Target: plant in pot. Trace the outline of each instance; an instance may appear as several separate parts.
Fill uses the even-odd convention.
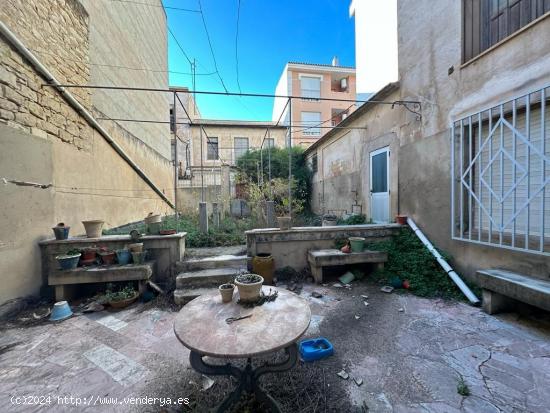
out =
[[[111,265],[114,264],[116,255],[114,251],[106,247],[101,247],[99,251],[99,254],[101,258],[103,264],[107,265]]]
[[[59,223],[54,227],[51,229],[55,232],[54,233],[56,240],[64,240],[68,239],[68,238],[70,227],[65,225],[62,221],[61,223]]]
[[[74,269],[77,267],[79,260],[81,256],[80,250],[73,249],[68,251],[64,254],[59,255],[55,257],[57,260],[62,270],[67,270]]]
[[[80,261],[80,265],[85,266],[93,265],[96,264],[97,253],[99,252],[99,249],[95,247],[89,247],[82,249],[82,253]]]
[[[240,301],[245,302],[256,302],[260,298],[261,290],[264,279],[260,275],[254,274],[247,273],[238,275],[235,279],[234,282],[238,289]]]
[[[231,302],[233,296],[235,285],[231,283],[226,283],[219,286],[219,290],[222,300],[223,303]]]
[[[111,307],[116,308],[122,308],[126,307],[135,301],[139,296],[139,292],[135,290],[132,284],[128,284],[123,288],[117,291],[114,291],[114,285],[110,283],[107,285],[107,289],[105,294],[104,301],[108,303]]]

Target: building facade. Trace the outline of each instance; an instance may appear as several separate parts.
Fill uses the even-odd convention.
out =
[[[314,64],[290,62],[286,65],[276,87],[275,94],[279,96],[294,96],[299,98],[292,99],[292,104],[290,108],[285,98],[275,98],[272,119],[275,123],[280,118],[287,126],[290,121],[290,112],[292,116],[292,146],[298,145],[307,148],[316,141],[326,132],[355,110],[356,106],[356,88],[355,69],[351,67],[339,66],[336,56],[331,65]]]
[[[40,275],[40,257],[37,242],[53,236],[51,228],[61,221],[71,227],[71,235],[84,234],[82,220],[101,219],[110,227],[142,219],[149,211],[170,212],[174,197],[169,124],[144,126],[121,120],[143,116],[168,120],[169,103],[166,96],[94,89],[70,88],[65,89],[82,107],[77,107],[59,89],[42,85],[51,81],[41,68],[45,68],[60,84],[83,85],[168,87],[166,17],[158,0],[131,4],[71,0],[39,1],[5,0],[0,9],[0,129],[0,176],[9,183],[0,187],[0,265],[3,286],[0,290],[0,302],[39,292],[46,285]],[[19,186],[7,181],[36,182],[45,187]],[[84,116],[85,110],[94,121]]]
[[[344,209],[350,213],[353,205],[362,204],[364,213],[374,221],[393,221],[395,213],[411,216],[426,235],[440,248],[449,252],[457,269],[472,280],[479,269],[496,267],[547,280],[550,272],[549,241],[550,208],[547,184],[550,141],[548,106],[550,75],[550,25],[549,4],[537,1],[499,2],[405,0],[398,2],[399,85],[397,90],[380,99],[389,103],[368,106],[345,120],[340,126],[367,126],[366,130],[345,130],[331,131],[307,151],[311,165],[317,165],[313,188],[314,205],[319,212]],[[328,184],[332,189],[346,184],[351,191],[327,192]],[[392,109],[391,101],[419,102],[405,107],[397,103]],[[361,150],[342,150],[353,145]]]

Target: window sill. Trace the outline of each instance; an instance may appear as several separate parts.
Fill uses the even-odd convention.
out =
[[[460,69],[463,69],[477,61],[494,50],[528,30],[535,25],[549,17],[550,17],[550,12],[547,13],[534,20],[525,26],[515,32],[482,52],[469,60],[461,64]]]

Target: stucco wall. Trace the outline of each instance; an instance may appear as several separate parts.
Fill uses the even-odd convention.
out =
[[[371,105],[369,109],[355,120],[345,124],[351,128],[366,128],[364,129],[345,129],[337,130],[330,139],[325,140],[316,147],[308,151],[307,157],[310,163],[312,155],[316,153],[318,158],[318,171],[314,174],[312,184],[312,208],[317,214],[332,213],[340,214],[345,213],[360,212],[370,218],[370,152],[389,146],[390,152],[389,166],[390,170],[390,218],[397,214],[398,206],[398,189],[399,126],[402,120],[404,108],[397,106],[392,109],[390,105]],[[390,102],[399,99],[399,92],[395,91],[382,98]]]
[[[153,88],[168,88],[168,70],[166,17],[160,0],[147,0],[134,3],[110,1],[81,0],[89,15],[89,37],[90,85],[123,86]],[[149,119],[167,121],[169,117],[169,105],[172,100],[171,93],[94,89],[91,96],[93,105],[110,118]],[[163,157],[171,160],[170,133],[169,124],[122,122],[123,127]],[[125,68],[131,68],[151,70],[134,70]]]
[[[466,114],[490,107],[507,99],[547,85],[550,81],[550,19],[545,19],[511,38],[475,61],[461,67],[461,2],[450,0],[436,2],[425,0],[403,0],[398,2],[399,66],[402,99],[419,99],[422,103],[422,127],[414,125],[402,127],[399,166],[399,182],[400,212],[411,215],[426,234],[435,244],[451,253],[455,265],[467,276],[472,276],[477,269],[492,267],[500,267],[547,279],[550,268],[550,259],[531,254],[513,252],[491,247],[484,247],[451,240],[450,227],[450,122]]]
[[[41,287],[39,269],[40,258],[35,241],[53,236],[51,229],[58,221],[71,226],[71,235],[84,234],[82,219],[105,219],[107,228],[142,219],[149,211],[170,212],[169,208],[136,173],[80,115],[70,107],[54,89],[40,86],[45,82],[6,40],[0,36],[0,117],[1,177],[54,185],[48,190],[0,185],[1,214],[0,227],[0,278],[3,286],[0,292],[0,303],[12,298],[38,293]],[[81,4],[75,0],[36,1],[8,0],[0,10],[0,18],[29,49],[37,50],[36,55],[60,82],[85,83],[89,82],[89,69],[80,62],[88,61],[88,16]],[[169,159],[162,156],[118,125],[109,122],[106,126],[114,139],[169,197],[173,198],[173,177]],[[96,116],[102,115],[92,105],[92,99],[88,92],[75,89],[70,91]]]

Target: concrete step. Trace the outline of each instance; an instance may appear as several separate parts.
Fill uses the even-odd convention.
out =
[[[178,305],[184,305],[203,294],[213,291],[216,291],[218,287],[214,287],[193,288],[189,289],[176,289],[174,292],[174,302]]]
[[[179,272],[186,272],[195,271],[218,268],[229,268],[246,269],[248,264],[248,257],[245,255],[219,255],[221,256],[208,257],[192,258],[182,261],[176,263],[176,270]]]
[[[221,268],[216,268],[197,271],[185,272],[180,273],[176,278],[176,289],[186,289],[194,287],[217,286],[224,283],[231,282],[239,272],[239,268],[223,267]]]
[[[200,248],[186,248],[185,253],[185,257],[191,259],[220,256],[223,255],[228,255],[239,256],[247,254],[247,249],[246,245],[239,245],[235,246],[216,247]]]

